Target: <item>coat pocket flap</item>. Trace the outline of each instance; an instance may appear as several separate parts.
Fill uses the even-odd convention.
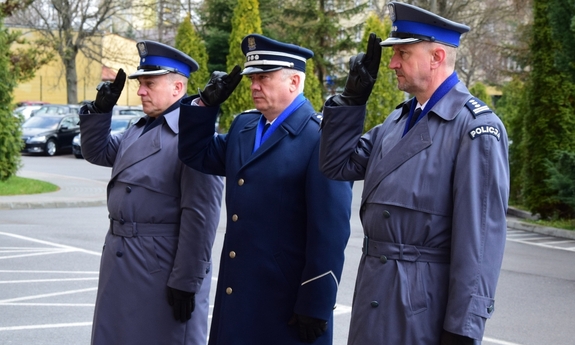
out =
[[[482,317],[486,319],[490,319],[494,311],[494,299],[492,298],[481,296],[476,295],[472,295],[472,310],[471,308],[472,313],[478,316]]]

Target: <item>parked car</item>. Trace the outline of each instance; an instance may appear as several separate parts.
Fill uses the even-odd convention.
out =
[[[58,153],[71,150],[73,138],[80,132],[79,121],[79,115],[75,114],[69,114],[65,115],[39,115],[31,117],[22,124],[22,138],[24,145],[22,153],[32,153],[43,154],[48,156],[52,156]]]
[[[145,114],[143,111],[142,106],[119,106],[117,105],[113,107],[112,115],[133,115],[144,116]]]
[[[15,116],[21,116],[23,120],[24,121],[28,119],[31,115],[33,111],[40,109],[43,105],[23,105],[14,109],[13,114]]]
[[[77,114],[81,106],[73,104],[45,104],[38,109],[32,112],[31,116],[44,115],[58,115],[69,114],[74,113],[72,114]]]
[[[111,134],[113,135],[122,133],[138,121],[142,116],[140,115],[113,115],[111,121]],[[75,157],[82,160],[83,156],[81,150],[81,134],[77,134],[73,139],[72,144],[72,151]]]
[[[16,106],[19,107],[27,105],[40,105],[49,104],[49,102],[40,101],[36,101],[26,100],[24,101],[20,101],[16,103]]]

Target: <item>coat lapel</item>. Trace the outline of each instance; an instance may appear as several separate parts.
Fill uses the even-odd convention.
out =
[[[116,177],[120,172],[133,165],[160,151],[162,147],[162,135],[168,134],[164,131],[171,131],[178,134],[178,126],[179,108],[169,113],[164,115],[164,119],[165,123],[150,130],[140,137],[144,127],[138,123],[127,131],[121,145],[116,161],[117,165],[115,164],[112,171],[112,179]]]
[[[239,135],[239,140],[241,144],[239,148],[240,152],[241,160],[240,164],[243,165],[250,160],[252,154],[259,117],[254,117],[254,120],[247,123],[244,128],[240,130]]]
[[[242,168],[247,165],[256,160],[281,142],[281,140],[289,134],[294,135],[298,135],[310,119],[309,115],[315,113],[315,112],[309,101],[307,101],[293,113],[287,117],[284,121],[260,147],[254,152],[253,151],[258,120],[248,123],[240,132],[242,164]]]
[[[370,162],[369,175],[367,175],[375,178],[366,179],[362,199],[365,201],[371,192],[376,189],[382,180],[404,163],[431,145],[432,141],[429,128],[429,116],[425,116],[401,139],[405,122],[400,120],[400,125],[395,126],[394,138],[401,138],[393,148],[385,151],[383,147],[379,147],[377,151],[379,154],[375,155]],[[379,145],[386,145],[383,141]]]
[[[142,129],[131,132],[130,135],[133,141],[131,145],[122,147],[119,155],[116,159],[117,164],[114,165],[112,173],[112,179],[116,177],[120,172],[133,165],[158,152],[161,148],[161,130],[162,126],[151,130],[143,135],[140,139],[138,137]],[[133,136],[137,140],[133,140]]]

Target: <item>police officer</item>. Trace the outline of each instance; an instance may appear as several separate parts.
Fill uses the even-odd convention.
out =
[[[185,96],[188,77],[199,68],[197,63],[187,55],[169,46],[154,41],[142,41],[137,43],[140,60],[139,69],[128,77],[139,81],[138,91],[146,117],[120,135],[110,135],[111,114],[124,86],[126,75],[121,68],[114,82],[101,85],[94,101],[81,109],[82,150],[85,159],[94,164],[113,168],[107,192],[110,223],[102,255],[92,334],[92,345],[166,344],[206,345],[211,275],[211,251],[219,219],[223,182],[220,177],[203,174],[182,164],[177,155],[179,100]]]
[[[319,116],[303,94],[306,61],[314,54],[306,48],[277,41],[258,34],[250,34],[243,39],[241,48],[247,58],[242,73],[251,80],[252,99],[257,110],[245,112],[236,116],[227,134],[212,135],[220,103],[228,97],[241,78],[239,65],[229,74],[216,71],[200,95],[185,99],[180,120],[181,131],[179,149],[180,158],[194,169],[226,177],[227,222],[209,341],[211,345],[269,344],[284,345],[307,343],[331,345],[333,332],[333,311],[344,260],[344,251],[350,232],[351,183],[329,180],[319,170]]]
[[[495,292],[504,252],[509,185],[508,140],[503,123],[483,102],[470,94],[455,72],[456,51],[462,34],[468,31],[468,27],[408,4],[391,1],[389,11],[393,24],[390,37],[381,42],[373,33],[369,39],[367,52],[356,55],[350,61],[350,70],[344,91],[326,102],[322,127],[320,158],[321,169],[328,177],[343,180],[365,180],[360,211],[365,237],[356,285],[348,343],[353,345],[376,344],[459,345],[480,344],[486,321],[493,314]],[[398,88],[414,96],[397,107],[382,124],[362,135],[365,106],[376,78],[381,54],[381,46],[391,46],[394,53],[388,66],[396,72]]]

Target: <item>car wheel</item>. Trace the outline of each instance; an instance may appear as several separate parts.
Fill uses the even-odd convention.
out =
[[[57,146],[55,141],[54,139],[50,139],[46,142],[45,147],[45,151],[44,151],[47,156],[53,156],[55,155],[57,150]]]
[[[83,155],[81,154],[74,154],[74,156],[78,159],[83,159]]]

